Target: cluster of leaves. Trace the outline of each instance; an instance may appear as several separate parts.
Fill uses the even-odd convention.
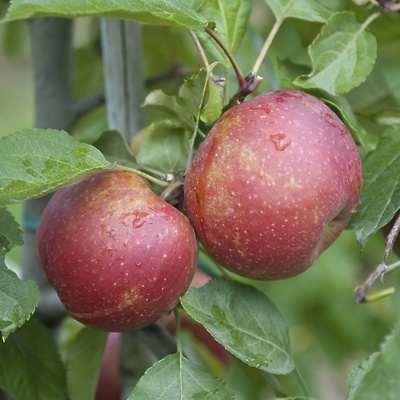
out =
[[[4,206],[44,195],[99,171],[118,164],[162,175],[170,171],[185,170],[197,145],[223,111],[223,107],[236,89],[229,58],[204,30],[212,28],[230,54],[241,53],[243,40],[251,44],[250,56],[255,60],[262,51],[259,33],[248,29],[252,5],[251,0],[193,0],[184,2],[157,0],[150,3],[144,0],[126,1],[103,1],[95,6],[89,1],[60,2],[52,0],[13,0],[3,22],[36,17],[56,16],[73,18],[78,16],[113,17],[137,21],[147,25],[181,28],[190,32],[204,52],[204,67],[185,80],[174,96],[158,89],[149,93],[144,102],[145,108],[163,115],[139,133],[135,143],[126,143],[121,135],[114,131],[97,132],[89,138],[90,144],[79,142],[65,132],[53,130],[27,129],[0,139],[0,221],[0,328],[4,342],[0,346],[0,385],[18,399],[91,398],[94,392],[99,362],[105,343],[105,334],[85,328],[76,336],[66,355],[67,370],[65,374],[54,340],[32,314],[38,302],[39,291],[33,281],[23,282],[5,266],[4,257],[11,248],[22,243],[21,230]],[[399,169],[397,165],[400,99],[394,89],[400,83],[391,66],[397,58],[387,43],[399,35],[389,30],[398,23],[398,16],[341,2],[290,0],[264,0],[275,18],[267,35],[268,54],[260,69],[268,78],[268,88],[282,87],[306,90],[322,99],[342,117],[359,145],[363,156],[364,188],[359,210],[349,225],[361,245],[390,220],[400,207]],[[182,305],[188,314],[203,325],[231,353],[245,364],[265,372],[273,382],[274,375],[287,375],[296,369],[289,343],[288,327],[274,304],[262,293],[250,286],[231,281],[216,280],[198,289],[190,289],[182,299]],[[134,388],[129,399],[156,398],[234,398],[234,394],[224,382],[203,371],[179,353],[168,356],[152,366]],[[400,329],[396,327],[381,349],[352,370],[349,376],[349,399],[378,398],[382,392],[388,398],[395,398],[399,384],[396,378],[397,358],[395,350],[398,346]],[[42,373],[37,372],[37,363],[23,363],[27,353],[41,357]],[[216,79],[215,70],[227,77],[225,93]],[[21,374],[21,365],[25,365],[23,386],[8,376]],[[305,24],[311,25],[315,34],[307,38]],[[291,44],[281,44],[290,36]],[[80,379],[83,370],[87,381]],[[87,359],[93,360],[89,369]]]

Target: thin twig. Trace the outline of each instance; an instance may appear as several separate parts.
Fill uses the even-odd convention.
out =
[[[384,252],[382,257],[377,266],[362,284],[356,288],[354,299],[357,304],[363,303],[367,301],[366,292],[378,278],[382,277],[389,271],[394,271],[393,265],[389,270],[388,262],[393,250],[393,247],[400,230],[400,212],[396,217],[396,219],[389,233],[386,238]]]
[[[178,208],[180,208],[182,204],[183,200],[183,191],[185,179],[185,172],[181,172],[176,174],[171,173],[172,175],[172,179],[168,180],[169,184],[160,195],[160,198]]]
[[[398,236],[400,229],[400,213],[399,213],[386,239],[386,242],[384,256],[384,260],[387,264],[388,262],[390,257],[392,253],[394,244]]]
[[[203,48],[198,38],[194,32],[193,31],[189,31],[189,33],[192,39],[199,54],[202,61],[204,67],[207,68],[208,68],[210,64],[205,53]]]
[[[268,51],[270,46],[278,31],[284,20],[283,18],[278,18],[280,19],[277,19],[268,35],[268,36],[258,57],[254,65],[253,70],[254,71],[256,75],[257,74]]]
[[[215,41],[224,52],[228,58],[234,69],[238,82],[239,88],[244,88],[247,84],[243,74],[241,71],[239,66],[236,61],[232,55],[228,50],[224,44],[218,37],[213,30],[209,28],[205,28],[205,32]]]

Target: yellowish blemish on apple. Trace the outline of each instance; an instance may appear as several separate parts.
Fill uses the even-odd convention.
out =
[[[72,316],[79,320],[88,320],[96,318],[110,315],[124,310],[132,306],[137,302],[140,297],[138,290],[134,288],[122,294],[120,303],[114,307],[105,308],[90,312],[84,313],[75,313],[71,312]]]
[[[284,185],[285,188],[289,187],[292,188],[296,188],[300,189],[304,186],[295,181],[296,180],[292,177],[291,176],[290,181],[286,182]]]

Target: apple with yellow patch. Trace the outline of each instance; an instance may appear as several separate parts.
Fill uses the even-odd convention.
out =
[[[296,275],[307,269],[321,253],[333,242],[346,226],[358,205],[362,183],[361,163],[355,142],[343,123],[323,102],[304,92],[292,90],[276,90],[258,96],[232,108],[222,115],[201,145],[186,176],[184,202],[188,216],[201,242],[212,257],[226,268],[242,276],[262,280],[288,278]]]
[[[117,332],[135,330],[151,324],[173,308],[188,288],[196,270],[198,253],[196,239],[192,228],[186,217],[174,207],[159,198],[142,177],[125,170],[112,169],[91,176],[74,185],[62,189],[54,194],[43,213],[37,232],[37,250],[40,262],[50,283],[55,289],[68,312],[77,320],[86,325],[102,330]]]

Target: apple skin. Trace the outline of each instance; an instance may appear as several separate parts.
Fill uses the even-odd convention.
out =
[[[141,177],[128,171],[113,169],[93,175],[74,185],[62,189],[54,194],[43,213],[37,232],[37,247],[38,257],[49,282],[55,289],[68,312],[78,321],[88,326],[102,330],[115,332],[136,330],[154,322],[174,307],[188,288],[195,272],[198,254],[196,238],[188,220],[181,212],[158,197]]]
[[[262,94],[229,110],[219,119],[197,151],[186,177],[184,203],[189,218],[199,239],[212,257],[228,270],[245,277],[262,280],[282,279],[294,276],[306,270],[324,249],[330,246],[345,227],[358,205],[362,184],[362,175],[360,159],[355,143],[342,121],[321,101],[303,92],[294,90],[277,90]]]

